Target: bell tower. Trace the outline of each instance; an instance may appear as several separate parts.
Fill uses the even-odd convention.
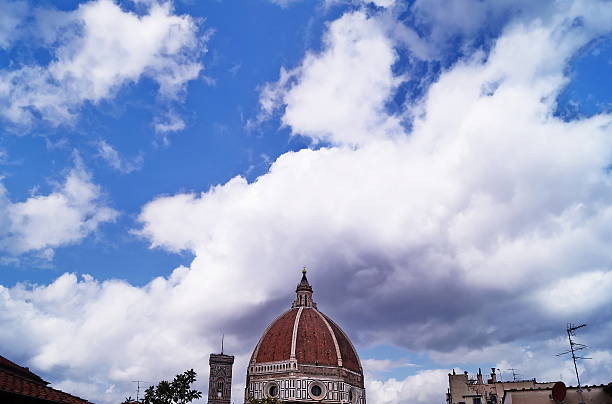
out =
[[[223,352],[223,342],[222,344],[221,354],[211,354],[209,361],[210,368],[209,379],[208,404],[230,404],[231,400],[232,369],[234,360],[234,356],[230,355],[225,355]]]

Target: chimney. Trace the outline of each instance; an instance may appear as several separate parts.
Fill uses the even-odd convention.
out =
[[[483,379],[481,370],[480,367],[477,375],[477,383],[479,384],[483,384]]]
[[[496,383],[497,379],[496,378],[495,368],[491,368],[491,379],[492,383]]]

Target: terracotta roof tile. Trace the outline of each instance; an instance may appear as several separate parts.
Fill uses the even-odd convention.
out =
[[[28,369],[18,365],[1,356],[0,357],[0,393],[7,393],[44,400],[56,403],[69,404],[87,404],[91,402],[47,386],[48,383]]]
[[[316,312],[314,308],[304,308],[299,321],[296,344],[296,358],[299,363],[337,366],[338,362],[335,344],[327,326],[320,316]]]
[[[290,358],[292,341],[293,328],[298,309],[291,309],[278,318],[269,328],[261,341],[255,360],[256,363],[270,362],[287,360]]]
[[[20,366],[4,357],[0,355],[0,369],[4,370],[17,375],[45,384],[50,384],[44,380],[37,375],[30,371],[29,368]]]
[[[0,391],[14,394],[24,396],[47,400],[52,402],[66,404],[86,404],[90,402],[88,401],[52,388],[45,385],[16,375],[0,369]]]

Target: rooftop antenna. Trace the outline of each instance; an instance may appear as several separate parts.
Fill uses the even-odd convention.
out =
[[[136,380],[131,382],[136,383],[137,383],[137,394],[136,401],[139,402],[139,395],[140,387],[140,383],[144,383],[147,381],[138,380]]]
[[[223,355],[224,351],[224,334],[222,334],[221,349],[221,355]]]
[[[505,369],[512,372],[513,380],[515,383],[517,380],[517,375],[519,375],[518,370],[520,369],[512,368],[508,368],[510,369]]]
[[[586,357],[576,356],[576,352],[587,348],[587,345],[581,344],[574,341],[571,337],[575,337],[575,332],[576,330],[586,326],[586,324],[576,325],[569,323],[568,322],[566,330],[568,337],[570,348],[568,351],[563,352],[554,356],[560,356],[572,353],[571,354],[573,361],[576,375],[577,379],[577,383],[578,391],[581,391],[581,385],[579,377],[579,373],[577,367],[577,360],[584,359],[591,359],[593,358]]]

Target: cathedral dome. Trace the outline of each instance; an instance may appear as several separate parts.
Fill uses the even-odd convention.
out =
[[[365,404],[365,392],[363,388],[363,371],[356,351],[348,337],[334,321],[317,309],[317,305],[312,300],[312,288],[309,284],[304,270],[301,280],[296,289],[296,299],[290,309],[280,315],[268,326],[255,348],[247,372],[247,397],[251,396],[257,398],[273,397],[285,402],[298,403],[323,401],[333,403],[356,403]]]
[[[293,355],[298,364],[305,364],[344,367],[358,373],[362,372],[359,360],[354,348],[346,335],[335,322],[314,307],[298,307],[292,308],[281,315],[268,327],[255,350],[253,357],[253,363],[262,363],[282,361],[289,361]]]

